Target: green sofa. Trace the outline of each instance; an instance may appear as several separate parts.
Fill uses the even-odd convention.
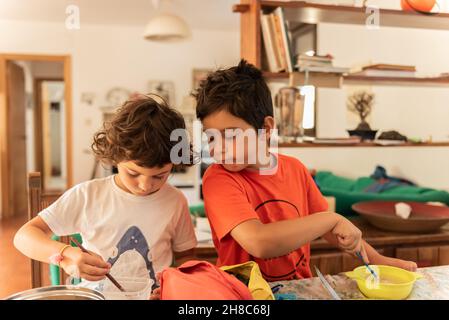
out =
[[[355,203],[363,201],[379,200],[390,201],[409,201],[426,202],[430,201],[441,202],[449,205],[449,193],[446,191],[414,186],[398,186],[379,193],[374,193],[363,191],[369,186],[377,181],[369,177],[361,177],[357,179],[350,179],[343,177],[337,176],[328,171],[320,171],[315,174],[315,180],[323,195],[328,196],[332,196],[336,198],[336,211],[346,216],[353,216],[357,214],[350,207]]]

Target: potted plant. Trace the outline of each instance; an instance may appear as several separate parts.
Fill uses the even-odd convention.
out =
[[[372,130],[366,119],[368,117],[372,110],[374,102],[374,94],[369,92],[363,91],[359,91],[348,97],[347,106],[348,110],[358,115],[360,119],[360,123],[355,130],[348,130],[349,136],[359,136],[363,140],[374,140],[377,132],[377,130]]]

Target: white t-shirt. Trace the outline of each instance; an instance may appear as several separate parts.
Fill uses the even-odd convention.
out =
[[[82,235],[83,247],[100,255],[108,262],[112,264],[111,275],[115,277],[138,278],[152,278],[155,282],[155,274],[173,263],[173,251],[178,252],[188,250],[195,247],[197,242],[189,213],[187,201],[182,192],[167,183],[157,192],[147,196],[136,196],[118,188],[113,175],[106,178],[92,180],[79,184],[66,192],[54,203],[38,214],[47,224],[54,234],[62,236],[78,233]]]

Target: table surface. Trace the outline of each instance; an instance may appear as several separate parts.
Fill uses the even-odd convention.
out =
[[[416,271],[425,277],[416,281],[408,300],[449,300],[449,265],[444,266],[421,268]],[[283,294],[294,294],[298,300],[328,300],[332,298],[321,283],[319,278],[315,277],[309,279],[286,281],[270,282],[271,287],[281,283],[284,286],[276,293]],[[358,289],[356,281],[349,278],[343,274],[325,276],[328,281],[340,297],[344,300],[363,299],[367,299]]]

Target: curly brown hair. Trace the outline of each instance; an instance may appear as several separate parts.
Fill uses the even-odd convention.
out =
[[[105,122],[102,129],[95,133],[91,147],[97,159],[109,165],[116,165],[122,161],[135,161],[137,165],[148,168],[157,167],[161,167],[172,162],[170,158],[170,154],[173,147],[182,140],[171,141],[170,137],[173,130],[186,128],[184,120],[181,114],[173,108],[169,107],[165,101],[159,96],[139,95],[139,96],[126,102],[119,108],[111,121]],[[193,164],[193,153],[191,153],[189,158],[191,159],[190,163],[182,163],[174,166],[176,170]],[[192,150],[190,143],[189,144],[188,149]]]

